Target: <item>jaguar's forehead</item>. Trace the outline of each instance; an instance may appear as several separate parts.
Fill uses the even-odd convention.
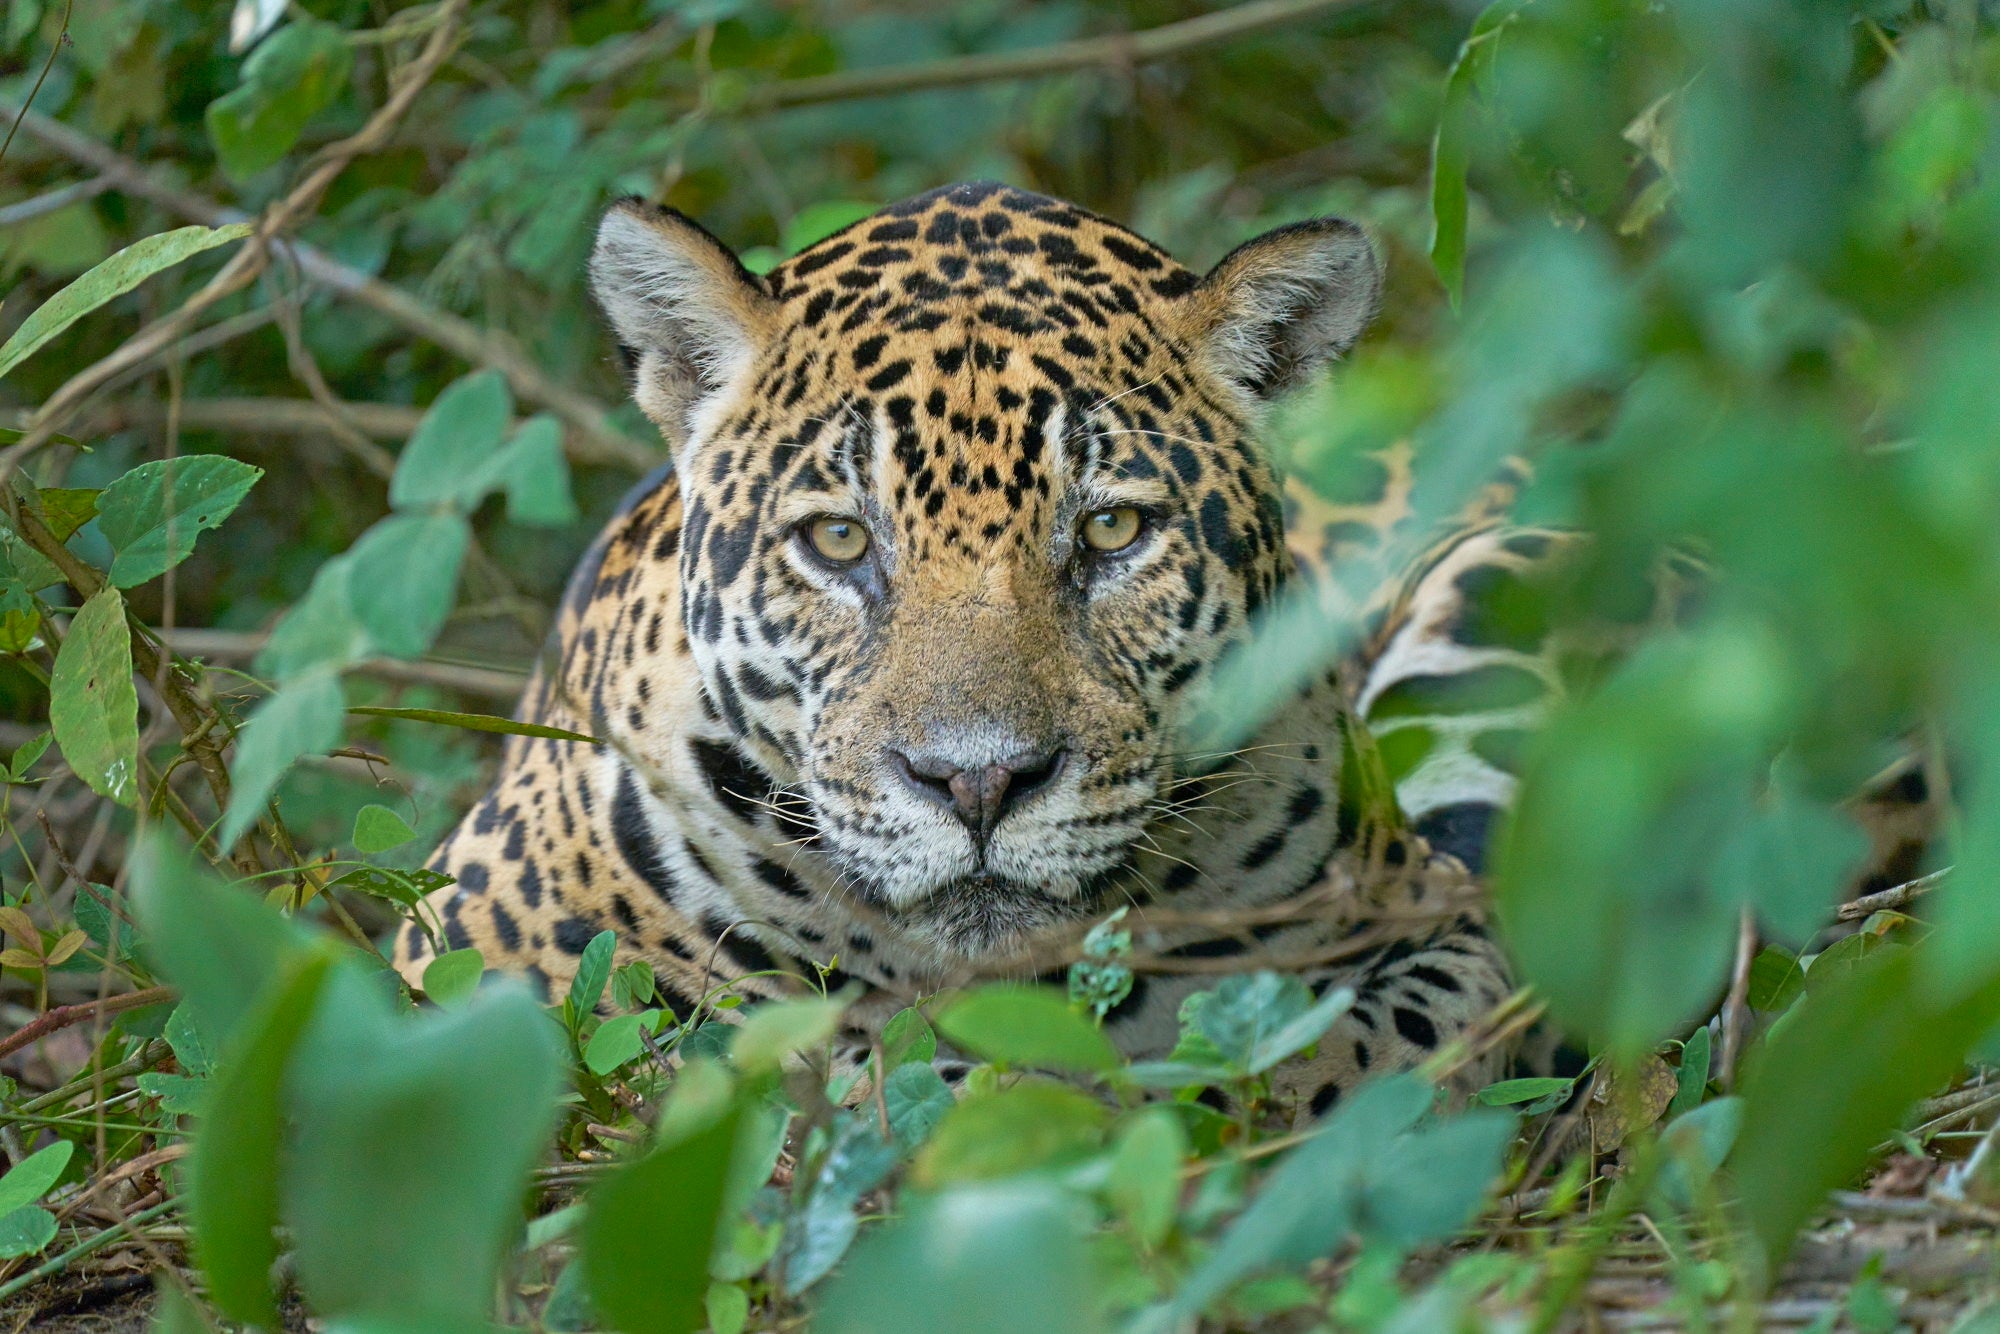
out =
[[[1170,302],[1195,288],[1197,277],[1152,243],[1106,219],[1064,202],[992,182],[951,186],[898,203],[828,238],[774,269],[766,283],[785,308],[784,327],[850,345],[863,364],[884,352],[896,336],[933,333],[952,325],[978,334],[995,346],[1040,342],[1051,356],[1091,360],[1118,338],[1172,344],[1156,317]]]

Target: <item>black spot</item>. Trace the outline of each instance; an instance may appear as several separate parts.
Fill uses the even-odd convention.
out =
[[[1435,1049],[1438,1039],[1437,1029],[1430,1019],[1420,1012],[1406,1007],[1392,1007],[1392,1019],[1398,1034],[1413,1045],[1426,1050]]]
[[[572,956],[580,956],[600,930],[582,918],[571,916],[561,920],[554,928],[554,942],[563,952]]]
[[[637,784],[630,770],[625,768],[620,774],[611,816],[614,841],[619,853],[629,868],[643,880],[665,901],[673,902],[676,885],[662,858],[659,847],[641,806]]]
[[[1341,1090],[1338,1084],[1328,1083],[1313,1094],[1310,1100],[1310,1108],[1313,1115],[1322,1117],[1339,1101]]]

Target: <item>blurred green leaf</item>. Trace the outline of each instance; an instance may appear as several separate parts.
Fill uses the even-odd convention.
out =
[[[921,1012],[914,1008],[906,1008],[893,1015],[882,1028],[881,1042],[885,1072],[892,1072],[904,1064],[913,1062],[928,1063],[935,1057],[937,1044],[935,1033]]]
[[[821,1334],[876,1334],[880,1331],[952,1330],[956,1334],[1089,1334],[1104,1327],[1094,1281],[1091,1216],[1075,1197],[1044,1181],[1011,1181],[962,1186],[911,1201],[903,1216],[862,1241],[826,1292],[814,1327]]]
[[[1462,298],[1468,216],[1467,176],[1470,165],[1471,120],[1476,89],[1491,69],[1502,34],[1534,0],[1493,0],[1479,14],[1450,67],[1431,152],[1431,238],[1429,250],[1433,265],[1455,309]]]
[[[1762,1048],[1745,1073],[1743,1125],[1732,1162],[1746,1215],[1757,1239],[1774,1266],[1830,1190],[1851,1179],[1909,1106],[1953,1076],[1973,1044],[2000,1022],[2000,971],[1971,991],[1941,996],[1928,979],[1929,947],[1886,949],[1868,956],[1832,985],[1812,990]]]
[[[285,1139],[287,1117],[283,1093],[288,1069],[326,983],[334,956],[323,949],[297,958],[274,980],[271,990],[248,1017],[228,1063],[216,1077],[213,1095],[203,1099],[206,1114],[191,1160],[192,1195],[190,1211],[196,1250],[214,1303],[237,1320],[274,1328],[281,1324],[271,1290],[271,1272],[280,1251],[275,1233],[280,1214],[280,1152]]]
[[[1085,1072],[1104,1072],[1119,1065],[1118,1051],[1096,1025],[1072,1009],[1064,997],[1052,990],[997,983],[971,990],[950,1002],[936,1017],[937,1030],[950,1042],[982,1059],[1039,1068]]]
[[[724,1194],[737,1144],[741,1116],[733,1107],[676,1141],[663,1144],[604,1179],[588,1196],[580,1258],[594,1305],[606,1322],[627,1334],[691,1334],[703,1325],[709,1281],[709,1257],[723,1213]]]
[[[1098,1145],[1107,1116],[1102,1104],[1065,1085],[1037,1080],[1025,1080],[994,1092],[967,1097],[948,1110],[918,1155],[915,1166],[917,1181],[927,1187],[959,1182],[994,1179],[1079,1157]]]
[[[1182,1185],[1180,1170],[1190,1148],[1178,1117],[1166,1108],[1148,1108],[1137,1113],[1117,1134],[1112,1145],[1110,1169],[1106,1179],[1105,1194],[1120,1217],[1143,1245],[1157,1248],[1171,1231],[1178,1208]]]
[[[449,511],[423,514],[398,513],[381,520],[357,541],[346,557],[351,563],[346,592],[354,614],[376,652],[395,658],[415,658],[430,648],[453,608],[460,567],[471,540],[471,530],[464,516]]]
[[[747,1075],[775,1071],[785,1057],[791,1054],[823,1047],[832,1037],[850,998],[834,997],[763,1002],[747,1012],[732,1038],[729,1050],[732,1063]]]
[[[125,602],[115,589],[105,588],[90,598],[72,620],[58,655],[50,682],[49,725],[69,767],[98,794],[131,808],[139,801],[137,699]]]
[[[299,18],[259,45],[244,64],[240,86],[209,104],[205,118],[218,161],[231,179],[241,182],[283,159],[311,120],[334,101],[345,88],[354,57],[343,32],[335,25]]]
[[[436,397],[399,457],[390,490],[390,503],[400,510],[449,503],[470,511],[487,492],[514,407],[506,380],[497,370],[483,370],[458,379]]]
[[[430,1000],[442,1007],[453,1007],[470,999],[475,993],[485,969],[483,955],[476,947],[445,951],[437,955],[425,966],[422,979],[422,990]]]
[[[108,486],[96,500],[99,528],[116,554],[109,573],[112,584],[125,589],[147,581],[180,564],[191,553],[199,532],[220,526],[264,474],[263,470],[220,455],[193,455],[142,464]]]
[[[4,377],[20,363],[83,316],[137,287],[151,276],[201,252],[247,237],[253,229],[247,224],[234,224],[218,228],[186,227],[143,238],[99,263],[32,312],[0,347],[0,377]]]
[[[284,1210],[296,1245],[298,1279],[314,1310],[333,1316],[393,1319],[434,1328],[489,1319],[502,1260],[521,1225],[523,1191],[553,1129],[563,1070],[560,1034],[525,987],[513,982],[486,987],[455,1009],[397,1015],[381,979],[352,964],[335,973],[322,1014],[297,1057],[293,1079],[295,1131]],[[449,1255],[450,1264],[410,1264],[411,1255]]]
[[[231,771],[235,786],[218,838],[224,846],[232,846],[255,823],[283,775],[302,755],[326,753],[340,742],[345,698],[337,673],[324,670],[286,683],[257,707],[245,724]]]

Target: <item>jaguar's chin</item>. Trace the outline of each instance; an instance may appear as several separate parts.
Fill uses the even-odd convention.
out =
[[[1095,897],[1085,894],[1058,898],[1033,885],[984,874],[966,877],[941,887],[904,915],[911,932],[931,942],[941,952],[968,962],[1031,951],[1037,936],[1087,916]]]

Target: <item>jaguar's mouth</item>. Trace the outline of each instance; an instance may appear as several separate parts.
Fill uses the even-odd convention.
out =
[[[1013,954],[1032,948],[1035,937],[1097,914],[1112,874],[1095,876],[1081,890],[1060,898],[1038,886],[987,874],[968,876],[943,886],[900,915],[909,930],[930,941],[942,951],[965,960],[989,959],[997,953]]]

